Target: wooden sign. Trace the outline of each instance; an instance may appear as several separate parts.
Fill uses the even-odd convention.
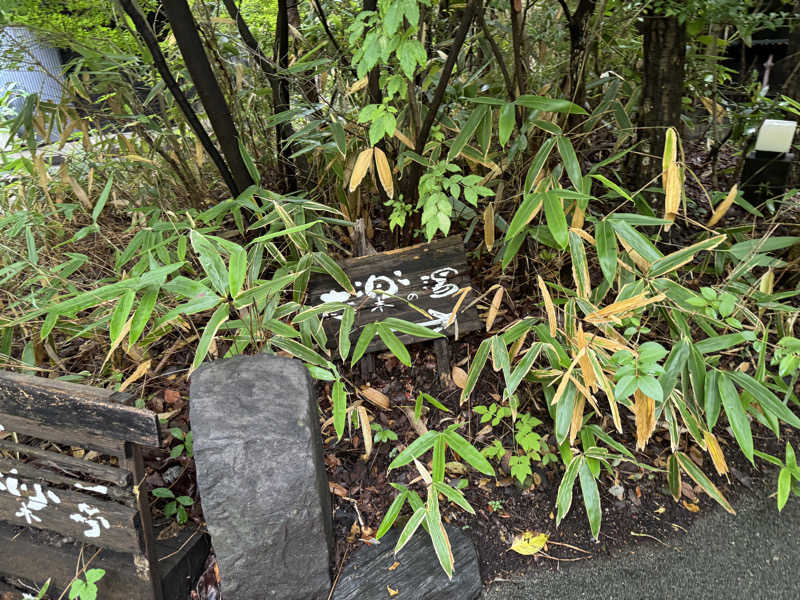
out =
[[[150,506],[145,488],[141,446],[160,447],[160,433],[156,415],[150,411],[134,408],[118,402],[128,395],[118,395],[112,400],[112,391],[0,371],[0,542],[3,558],[0,562],[0,574],[40,584],[49,576],[54,580],[50,590],[67,588],[87,544],[102,550],[91,566],[106,569],[108,574],[98,583],[102,598],[165,598],[159,560],[151,528]],[[55,548],[43,543],[47,536],[37,535],[34,530],[52,531],[75,541]],[[63,452],[77,446],[117,459],[98,462],[84,459],[86,453]],[[30,528],[19,532],[19,526]]]
[[[350,294],[327,275],[314,276],[309,285],[308,304],[312,306],[332,302],[346,303],[356,310],[353,337],[357,337],[364,325],[390,317],[397,318],[416,323],[450,336],[461,336],[480,328],[477,310],[472,306],[473,296],[463,243],[460,237],[454,236],[448,238],[397,250],[342,261],[340,265],[351,280],[356,294]],[[335,346],[342,312],[338,311],[324,316],[322,321],[331,347]],[[373,351],[384,347],[377,337],[367,350]],[[420,340],[408,335],[400,335],[400,339],[407,343]]]

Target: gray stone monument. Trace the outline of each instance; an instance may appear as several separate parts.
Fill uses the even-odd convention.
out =
[[[225,600],[254,600],[258,599],[311,600],[327,598],[330,588],[329,556],[332,545],[329,489],[322,457],[317,406],[307,370],[300,361],[265,355],[235,357],[203,365],[191,376],[190,411],[198,485],[204,513],[220,567],[221,585]]]

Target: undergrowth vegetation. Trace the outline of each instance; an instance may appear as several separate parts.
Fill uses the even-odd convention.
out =
[[[569,513],[577,486],[595,540],[602,525],[601,489],[613,484],[622,461],[663,477],[676,501],[687,477],[731,513],[729,500],[689,453],[690,446],[709,455],[715,475],[727,476],[730,453],[741,452],[750,463],[779,465],[778,507],[800,491],[800,473],[790,444],[783,459],[762,452],[752,434],[756,423],[780,438],[784,426],[800,429],[797,393],[800,341],[796,332],[800,235],[797,190],[762,199],[743,194],[735,183],[749,133],[739,120],[800,115],[796,97],[767,95],[754,78],[744,80],[721,60],[728,46],[747,43],[757,30],[796,25],[789,12],[739,11],[740,2],[692,2],[716,8],[705,12],[670,2],[518,2],[435,3],[425,0],[302,3],[293,12],[279,0],[275,28],[248,2],[246,11],[227,1],[190,3],[213,81],[199,81],[182,59],[185,43],[164,23],[146,24],[179,93],[216,86],[229,106],[228,121],[195,98],[184,106],[169,83],[127,1],[105,9],[101,25],[115,32],[97,45],[86,34],[72,38],[61,105],[29,96],[19,112],[7,110],[6,131],[15,135],[3,151],[0,193],[0,358],[5,368],[138,392],[140,405],[148,405],[148,383],[169,372],[187,376],[205,360],[245,353],[280,353],[301,359],[327,392],[319,409],[343,446],[360,434],[368,453],[374,441],[394,447],[389,476],[413,465],[415,485],[390,482],[397,494],[376,534],[381,538],[407,509],[398,549],[422,526],[449,576],[454,569],[440,504],[473,510],[461,491],[471,479],[450,480],[444,465],[453,460],[489,477],[504,469],[524,487],[539,466],[559,465],[556,524]],[[376,338],[404,365],[413,365],[402,335],[433,340],[442,334],[393,317],[354,331],[355,308],[344,303],[306,304],[309,281],[314,273],[328,273],[345,291],[355,291],[336,259],[357,253],[358,234],[385,250],[452,234],[463,235],[470,259],[486,270],[473,278],[487,325],[468,361],[457,407],[416,389],[416,411],[452,411],[453,424],[406,441],[373,420],[380,406],[350,373]],[[634,65],[653,51],[620,22],[646,24],[653,18],[666,19],[691,40],[678,94],[678,122],[664,115],[658,148],[641,132],[644,76]],[[48,31],[87,27],[79,18],[51,21],[22,2],[4,18]],[[168,515],[185,522],[192,499],[159,487]],[[650,461],[643,452],[658,431],[668,437],[669,453]],[[490,369],[504,382],[497,399],[476,393]],[[329,341],[321,322],[341,310],[340,333]],[[191,434],[175,434],[175,455],[191,456]],[[468,419],[490,429],[480,444],[465,434]],[[55,137],[60,163],[38,141]],[[625,430],[634,432],[634,445],[618,441]],[[226,128],[236,153],[227,152],[222,131]]]

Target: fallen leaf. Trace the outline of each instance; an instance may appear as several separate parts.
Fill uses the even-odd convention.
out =
[[[662,506],[660,507],[654,511],[656,515],[657,514],[663,514],[666,510],[666,508]]]
[[[378,390],[369,386],[360,387],[359,393],[368,401],[382,409],[387,410],[390,408],[390,402],[387,396]]]
[[[118,391],[122,392],[133,383],[139,379],[143,376],[149,371],[151,364],[151,360],[147,360],[139,365],[131,376],[122,383]]]
[[[459,367],[453,367],[452,372],[452,379],[456,386],[463,390],[466,386],[467,382],[467,374],[464,370]]]
[[[388,568],[389,571],[393,571],[401,564],[397,561],[396,561]]]
[[[178,390],[170,389],[169,388],[164,390],[164,400],[169,404],[174,404],[180,400],[180,393]]]
[[[700,509],[699,505],[693,503],[689,503],[685,500],[684,499],[681,503],[684,507],[685,508],[691,512],[696,513],[700,511]]]
[[[548,534],[542,533],[537,534],[528,530],[519,536],[515,537],[511,546],[510,550],[522,555],[534,555],[544,548],[549,538]]]
[[[389,585],[387,585],[387,589],[389,596],[389,597],[393,597],[397,595],[399,592],[400,591],[396,589],[392,589]]]
[[[347,489],[341,485],[337,483],[333,482],[329,482],[329,491],[334,494],[340,497],[347,497]]]
[[[346,539],[348,543],[354,543],[359,537],[361,532],[360,527],[358,521],[354,521],[351,527],[350,532]]]

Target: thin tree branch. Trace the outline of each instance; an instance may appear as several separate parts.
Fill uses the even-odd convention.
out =
[[[514,86],[504,60],[501,52],[489,30],[484,18],[482,11],[478,16],[478,17],[483,33],[488,42],[502,73],[510,100],[515,100],[515,93]]]
[[[472,0],[465,11],[444,65],[440,74],[439,81],[418,136],[415,149],[418,154],[422,154],[435,118],[442,101],[455,64],[473,20],[482,8],[482,0]]]
[[[565,0],[559,0],[560,5],[561,5],[564,12],[567,20],[569,21],[573,20],[567,4]]]
[[[131,19],[135,27],[151,54],[154,63],[165,84],[172,94],[182,113],[206,152],[214,163],[232,194],[238,195],[236,184],[226,162],[210,138],[173,76],[161,51],[155,34],[134,0],[120,0],[120,4]]]

